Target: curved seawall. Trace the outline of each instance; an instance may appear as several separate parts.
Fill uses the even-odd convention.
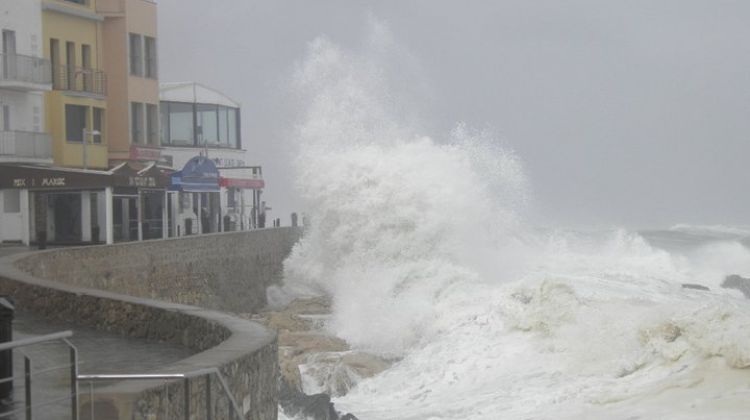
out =
[[[180,344],[194,350],[196,354],[164,368],[158,373],[174,373],[214,367],[221,371],[247,419],[276,419],[278,403],[276,335],[265,327],[215,310],[253,312],[265,304],[265,288],[280,277],[281,264],[300,234],[298,229],[283,228],[104,246],[64,249],[16,255],[0,259],[0,293],[13,296],[17,306],[36,314],[127,336]],[[183,412],[184,382],[175,382],[166,387],[159,383],[139,381],[115,384],[97,393],[94,403],[98,412],[106,412],[116,419],[137,418],[160,419],[169,411],[171,417]],[[196,378],[190,381],[191,413],[205,413],[205,380]],[[214,380],[211,392],[217,418],[226,418],[227,403],[220,401],[222,391]],[[82,419],[89,415],[88,399],[82,398]]]

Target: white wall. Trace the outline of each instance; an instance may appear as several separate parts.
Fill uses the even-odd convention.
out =
[[[17,54],[39,57],[43,57],[42,16],[42,9],[41,0],[0,0],[0,30],[11,30],[15,32]],[[0,103],[11,106],[11,130],[43,132],[45,130],[44,123],[44,105],[42,92],[24,92],[0,89]]]
[[[16,51],[18,54],[42,57],[43,46],[42,29],[42,9],[41,0],[0,0],[0,29],[6,29],[16,31]]]

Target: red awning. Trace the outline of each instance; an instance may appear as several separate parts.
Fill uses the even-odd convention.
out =
[[[220,177],[219,185],[223,187],[233,188],[250,189],[261,189],[265,187],[264,180],[260,179],[231,178]]]

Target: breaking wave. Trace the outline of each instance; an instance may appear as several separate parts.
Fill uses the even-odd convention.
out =
[[[738,292],[718,287],[726,274],[750,275],[750,250],[731,240],[707,243],[679,253],[654,247],[643,236],[623,230],[592,233],[533,229],[529,224],[530,188],[519,156],[499,146],[490,134],[459,125],[445,140],[425,136],[399,107],[397,95],[388,90],[391,37],[378,26],[363,49],[375,53],[354,54],[322,38],[312,43],[295,76],[295,89],[309,106],[298,129],[297,187],[307,203],[311,225],[285,264],[285,292],[294,295],[331,295],[333,303],[327,329],[359,350],[398,360],[393,366],[373,378],[363,379],[335,404],[363,419],[630,418],[743,418],[750,408],[750,308]],[[709,291],[682,288],[684,282],[707,285]]]

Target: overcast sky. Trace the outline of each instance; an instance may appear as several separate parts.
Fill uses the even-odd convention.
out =
[[[354,1],[159,0],[161,81],[193,80],[219,89],[243,104],[243,142],[252,153],[251,163],[263,165],[267,186],[265,197],[285,224],[296,206],[285,139],[294,121],[286,90],[295,63],[303,59],[308,43],[322,34],[346,48],[357,48],[365,34],[363,28],[372,16],[390,28],[397,43],[416,59],[426,91],[421,104],[432,136],[444,136],[459,120],[475,127],[493,129],[502,143],[515,150],[525,162],[539,212],[552,224],[645,227],[687,223],[750,224],[750,1],[742,0],[505,1],[435,0]]]

